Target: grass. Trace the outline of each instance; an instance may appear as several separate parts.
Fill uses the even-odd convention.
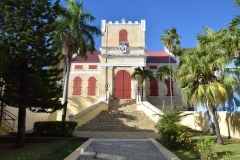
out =
[[[240,158],[240,140],[234,139],[228,139],[224,138],[223,141],[224,139],[224,145],[218,145],[216,143],[213,147],[213,149],[217,152],[218,156],[221,159],[225,159],[223,160],[227,159],[231,160],[233,159],[237,159],[239,160]]]
[[[229,139],[223,138],[224,145],[220,145],[216,144],[213,145],[213,149],[216,151],[218,156],[220,160],[239,160],[240,158],[240,140],[234,139]],[[177,155],[180,159],[189,160],[197,160],[197,158],[193,155],[192,155],[190,150],[184,149],[180,149],[176,150],[170,149],[170,151],[171,151]],[[199,137],[194,137],[193,142],[196,143],[198,138],[201,138]],[[212,138],[216,139],[216,137],[214,137]]]
[[[48,143],[29,143],[23,148],[18,149],[14,148],[14,143],[0,143],[0,159],[3,160],[52,160],[58,160],[63,159],[66,157],[84,142],[80,141],[69,141],[65,140],[67,141],[52,142]]]

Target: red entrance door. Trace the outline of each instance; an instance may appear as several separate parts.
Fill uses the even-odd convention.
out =
[[[117,73],[115,77],[115,98],[120,99],[130,99],[131,97],[131,79],[130,75],[127,71],[123,70],[122,70],[118,72]]]

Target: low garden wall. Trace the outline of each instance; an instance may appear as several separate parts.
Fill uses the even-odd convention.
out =
[[[217,118],[219,123],[220,131],[221,135],[227,137],[240,139],[240,113],[238,112],[228,112],[220,111],[222,112],[217,112]],[[208,127],[208,123],[207,119],[206,112],[199,112],[189,111],[185,111],[184,114],[188,113],[192,113],[192,114],[187,116],[182,119],[180,123],[183,125],[187,126],[200,131],[207,131]]]

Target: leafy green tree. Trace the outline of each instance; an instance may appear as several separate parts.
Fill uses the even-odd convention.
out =
[[[169,75],[170,71],[172,74],[174,70],[173,70],[171,66],[170,70],[171,68],[171,72],[169,69],[169,66],[161,66],[160,68],[159,66],[156,72],[156,76],[157,80],[164,81],[165,85],[166,84],[168,79],[169,79]],[[164,96],[165,98],[165,90],[164,92]],[[163,105],[164,103],[164,99],[163,100]]]
[[[55,30],[54,24],[57,17],[57,13],[59,6],[59,1],[57,1],[53,4],[47,0],[30,1],[26,0],[19,1],[11,0],[5,0],[0,2],[0,8],[1,12],[0,19],[0,27],[1,35],[4,46],[1,46],[5,53],[9,61],[8,70],[1,75],[5,82],[6,86],[4,95],[6,104],[18,108],[18,132],[15,146],[18,148],[24,147],[25,143],[25,135],[26,109],[36,112],[46,112],[50,113],[62,108],[59,98],[62,93],[62,87],[55,84],[62,78],[58,75],[63,71],[53,66],[59,65],[61,59],[56,52],[57,48],[54,47],[53,34]]]
[[[219,125],[216,116],[216,107],[221,104],[224,104],[228,97],[228,94],[233,92],[238,84],[238,79],[232,74],[239,74],[233,70],[229,70],[225,69],[224,72],[222,70],[228,63],[232,61],[232,56],[226,49],[223,44],[224,32],[222,31],[215,33],[209,28],[204,28],[205,33],[197,35],[197,38],[199,46],[197,48],[189,50],[182,56],[182,64],[177,71],[176,75],[176,79],[179,85],[182,89],[184,97],[190,100],[191,103],[196,105],[199,104],[205,105],[213,117],[213,119],[215,126],[218,144],[224,144],[221,137]],[[216,72],[220,72],[222,74],[217,75]]]
[[[64,56],[63,64],[64,74],[64,81],[63,98],[63,102],[64,106],[62,118],[63,122],[66,118],[67,105],[68,93],[68,88],[69,78],[71,66],[71,62],[74,54],[78,54],[86,58],[86,52],[89,51],[93,52],[95,49],[94,44],[95,46],[94,35],[101,35],[101,30],[96,26],[90,25],[87,23],[95,21],[95,17],[90,13],[84,9],[82,2],[78,3],[73,0],[65,0],[68,4],[68,8],[62,7],[60,12],[57,30],[56,39],[58,39],[62,47],[62,53]]]
[[[230,27],[231,29],[236,28],[237,28],[240,23],[240,15],[238,15],[232,19],[230,23]],[[239,7],[240,7],[240,0],[234,0],[236,6]]]
[[[143,84],[146,79],[147,79],[148,77],[151,82],[154,80],[153,72],[149,70],[146,70],[143,66],[143,69],[142,69],[139,67],[135,69],[131,76],[133,79],[137,79],[138,77],[138,82],[141,84],[142,88],[142,102],[143,100]]]
[[[164,30],[164,34],[165,35],[161,36],[160,40],[164,43],[164,46],[168,49],[170,53],[169,54],[169,69],[171,65],[170,62],[171,57],[170,54],[171,53],[177,49],[180,45],[180,43],[179,39],[181,38],[177,33],[177,32],[176,28],[172,28],[171,30]],[[171,105],[173,109],[172,94],[172,85],[170,80],[170,89],[171,101]],[[172,77],[171,72],[171,70],[169,70],[169,75],[170,79]]]

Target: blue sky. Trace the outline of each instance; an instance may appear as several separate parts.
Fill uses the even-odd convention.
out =
[[[96,20],[93,24],[100,27],[102,18],[108,21],[119,21],[123,18],[127,21],[139,21],[142,19],[146,19],[146,46],[149,51],[163,51],[163,43],[160,41],[160,37],[164,34],[164,29],[170,29],[174,27],[177,29],[178,33],[181,37],[181,47],[196,47],[196,35],[202,32],[202,27],[205,26],[212,28],[215,31],[227,27],[230,20],[237,15],[240,14],[240,8],[237,8],[232,0],[180,0],[122,0],[118,1],[114,0],[81,0],[84,4],[85,9],[89,11],[95,16]],[[96,37],[96,49],[99,50],[101,43],[101,37]],[[61,0],[61,4],[65,6],[66,5],[65,0]]]

